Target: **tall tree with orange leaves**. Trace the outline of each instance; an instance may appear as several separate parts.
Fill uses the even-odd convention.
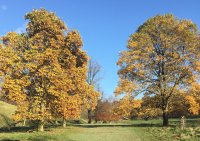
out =
[[[169,13],[165,15],[158,15],[154,17],[147,20],[144,24],[140,26],[136,32],[130,36],[128,41],[127,50],[121,52],[119,60],[117,63],[120,67],[120,69],[118,72],[120,78],[118,90],[120,87],[121,91],[118,93],[126,93],[126,91],[132,94],[137,94],[141,93],[147,95],[158,95],[159,99],[161,102],[161,108],[163,115],[163,126],[168,126],[168,112],[169,104],[170,100],[174,93],[176,89],[186,88],[190,83],[194,81],[197,75],[199,75],[198,71],[200,58],[199,41],[198,30],[196,26],[192,21],[188,20],[180,20]],[[122,85],[125,81],[127,85]]]
[[[68,31],[63,21],[60,20],[54,13],[46,11],[44,8],[39,10],[34,10],[26,15],[25,18],[28,22],[26,33],[21,34],[13,33],[9,33],[2,38],[3,44],[1,44],[0,53],[1,57],[0,60],[1,66],[0,73],[3,79],[2,87],[6,97],[10,100],[16,102],[18,106],[18,109],[15,115],[16,120],[28,119],[30,120],[37,121],[38,125],[38,130],[43,131],[45,122],[51,119],[55,116],[63,117],[63,126],[65,126],[65,120],[70,119],[79,118],[81,107],[84,103],[85,96],[88,91],[95,92],[93,88],[88,85],[86,81],[87,73],[87,64],[88,56],[82,49],[82,39],[77,31]]]

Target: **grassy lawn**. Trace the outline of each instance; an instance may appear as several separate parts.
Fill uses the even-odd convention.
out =
[[[10,133],[0,133],[0,140],[11,140],[30,141],[78,141],[134,141],[139,141],[141,140],[139,136],[133,132],[132,128],[130,127],[125,128],[121,127],[90,127],[75,127],[71,126],[64,129],[60,129],[62,128],[57,129],[53,129],[49,131],[47,131],[43,133],[39,132],[29,133],[16,133],[18,132]]]
[[[176,141],[180,140],[193,141],[200,141],[200,119],[187,119],[187,127],[185,131],[180,131],[179,126],[179,120],[175,119],[170,119],[170,126],[166,128],[162,128],[162,120],[160,119],[144,121],[146,120],[131,120],[123,121],[118,123],[98,124],[72,124],[64,129],[60,127],[56,128],[46,128],[46,132],[37,132],[32,129],[28,128],[15,128],[9,131],[3,130],[7,128],[1,128],[7,126],[12,123],[11,116],[14,112],[16,108],[15,106],[8,104],[4,102],[0,101],[0,141],[59,141]]]
[[[166,128],[161,127],[161,120],[151,120],[147,121],[141,120],[125,121],[120,123],[102,124],[94,124],[90,125],[86,124],[78,124],[73,126],[69,126],[65,129],[61,128],[47,128],[47,131],[43,132],[44,133],[34,131],[29,133],[28,131],[12,132],[4,132],[0,133],[0,140],[5,141],[19,140],[22,141],[162,141],[184,140],[193,141],[200,141],[200,130],[199,126],[200,122],[200,119],[188,120],[188,128],[184,131],[180,131],[178,124],[178,120],[175,119],[170,121],[171,126]]]
[[[16,108],[16,106],[12,105],[2,101],[0,101],[0,128],[6,126],[7,126],[13,122],[11,119],[12,114],[15,112]]]

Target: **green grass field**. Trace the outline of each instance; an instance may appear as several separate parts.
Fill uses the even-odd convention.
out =
[[[12,114],[15,112],[16,108],[16,106],[12,105],[2,101],[0,101],[0,128],[10,126],[8,125],[12,124],[13,121],[11,119]]]
[[[178,140],[187,141],[200,141],[200,119],[187,119],[187,127],[185,131],[180,131],[179,124],[179,119],[170,119],[170,126],[166,128],[162,127],[162,119],[150,120],[147,121],[143,120],[132,120],[122,121],[117,123],[97,124],[71,124],[66,128],[47,126],[45,132],[38,132],[33,129],[26,127],[16,127],[9,130],[5,127],[12,123],[11,116],[14,112],[16,108],[15,106],[8,104],[4,102],[0,101],[0,141],[180,141]]]
[[[90,125],[86,124],[81,124],[71,125],[64,129],[60,127],[56,128],[45,128],[48,129],[44,132],[38,132],[31,130],[4,132],[0,133],[0,141],[11,141],[15,140],[26,141],[162,141],[184,140],[193,141],[200,141],[200,128],[198,127],[200,123],[200,119],[194,119],[188,122],[188,128],[184,131],[180,131],[178,124],[178,120],[173,119],[175,120],[171,120],[171,127],[165,128],[161,127],[161,120],[152,120],[146,121],[142,120],[126,121],[120,123],[102,124],[94,124]]]

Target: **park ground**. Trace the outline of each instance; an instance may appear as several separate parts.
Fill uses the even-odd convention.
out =
[[[200,141],[200,129],[199,127],[200,119],[192,119],[188,120],[188,127],[185,131],[180,131],[178,124],[178,120],[176,119],[171,120],[171,126],[166,128],[161,127],[161,120],[157,119],[158,120],[151,120],[147,121],[141,120],[128,121],[124,121],[120,123],[102,124],[90,124],[92,125],[84,124],[76,124],[72,125],[72,124],[65,128],[57,127],[58,128],[52,127],[47,127],[45,132],[39,132],[32,130],[24,128],[19,128],[9,131],[1,131],[0,136],[0,141],[162,141],[184,140],[193,141]]]
[[[5,126],[13,121],[10,120],[11,114],[15,109],[15,107],[4,102],[0,102],[0,110],[1,108],[0,117],[0,141],[177,141],[181,140],[184,141],[200,141],[200,119],[198,118],[191,119],[187,119],[187,128],[183,131],[180,130],[179,125],[179,119],[170,119],[170,126],[163,128],[161,119],[155,119],[146,121],[144,120],[131,120],[121,121],[116,123],[96,124],[85,124],[84,122],[76,124],[69,123],[67,127],[63,129],[60,125],[56,127],[49,124],[46,127],[46,132],[36,132],[33,128],[27,127],[17,127],[9,129]]]

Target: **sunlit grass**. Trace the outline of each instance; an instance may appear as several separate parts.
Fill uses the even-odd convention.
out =
[[[15,112],[16,108],[16,106],[12,105],[2,101],[0,101],[0,127],[5,127],[12,123],[11,117],[14,112]]]
[[[0,140],[9,140],[32,141],[162,141],[185,140],[192,141],[196,141],[200,140],[200,119],[188,119],[187,126],[186,130],[181,131],[179,127],[179,119],[174,119],[170,120],[170,126],[166,128],[162,128],[162,120],[158,119],[154,120],[147,120],[149,121],[142,120],[122,121],[118,123],[114,123],[99,124],[101,123],[91,125],[87,124],[81,124],[71,125],[64,129],[60,127],[56,128],[50,128],[46,127],[46,132],[37,132],[33,130],[26,130],[18,132],[14,132],[0,133]]]

